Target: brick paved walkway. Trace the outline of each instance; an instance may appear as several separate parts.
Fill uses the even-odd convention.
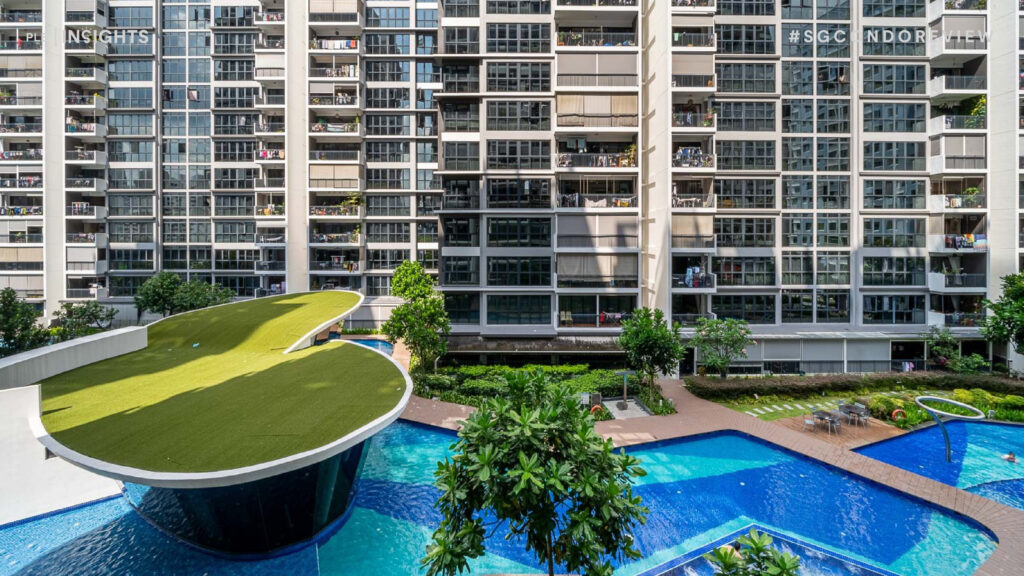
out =
[[[994,533],[999,543],[993,555],[975,572],[974,576],[1024,576],[1024,512],[860,455],[823,439],[824,434],[812,434],[755,418],[698,398],[689,393],[679,380],[663,379],[661,383],[663,395],[674,403],[678,414],[597,423],[597,430],[620,447],[717,431],[732,430],[742,432],[831,465],[855,475],[875,481],[968,517],[985,526]],[[435,401],[413,398],[402,419],[453,429],[457,428],[457,421],[472,410],[463,406]]]

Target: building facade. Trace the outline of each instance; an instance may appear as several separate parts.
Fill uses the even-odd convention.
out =
[[[923,368],[924,336],[931,327],[948,327],[964,339],[964,350],[1007,362],[1009,353],[982,340],[983,299],[998,297],[1001,277],[1020,270],[1024,225],[1021,148],[1022,7],[1010,2],[967,0],[466,0],[244,0],[238,1],[22,0],[5,3],[0,18],[0,170],[0,284],[52,311],[63,301],[95,299],[128,309],[135,289],[158,269],[223,284],[243,296],[338,288],[360,290],[372,304],[359,325],[376,325],[391,306],[390,273],[401,261],[417,260],[438,277],[453,323],[455,355],[605,353],[623,318],[638,306],[658,307],[689,330],[700,317],[734,317],[749,321],[759,340],[738,371],[827,372]]]

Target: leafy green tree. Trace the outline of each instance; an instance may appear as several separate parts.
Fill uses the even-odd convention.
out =
[[[60,309],[55,312],[51,328],[55,328],[56,339],[65,340],[76,338],[97,332],[107,330],[111,327],[113,321],[118,311],[110,307],[100,305],[97,301],[91,301],[83,303],[63,303]]]
[[[628,363],[652,389],[656,382],[658,375],[675,371],[685,352],[685,348],[682,344],[681,329],[678,324],[669,325],[662,310],[658,309],[641,308],[634,311],[631,317],[622,322],[622,331],[617,343],[625,352]]]
[[[432,296],[406,302],[393,309],[389,318],[382,326],[381,333],[391,342],[403,341],[410,351],[413,370],[424,371],[445,354],[448,346],[447,337],[450,332],[450,324],[443,297],[439,293]]]
[[[417,261],[408,261],[403,262],[395,269],[391,284],[391,291],[393,295],[407,301],[412,301],[433,296],[435,292],[435,280],[427,274],[421,264]]]
[[[710,371],[725,376],[729,368],[735,360],[747,354],[748,347],[756,344],[746,322],[730,318],[721,319],[699,318],[694,336],[687,346],[699,351],[701,363]]]
[[[164,271],[160,272],[146,280],[138,289],[133,297],[140,316],[142,312],[149,311],[166,316],[175,312],[175,297],[178,289],[183,283],[182,279],[176,274]]]
[[[726,546],[718,548],[703,556],[715,567],[715,573],[724,576],[799,576],[800,561],[798,557],[781,552],[772,547],[773,540],[771,536],[752,529],[749,534],[738,538],[739,550]]]
[[[468,569],[468,560],[485,554],[485,534],[502,525],[513,535],[522,538],[526,548],[547,565],[548,575],[554,575],[556,564],[574,575],[607,576],[612,574],[611,561],[640,558],[631,534],[635,525],[646,521],[647,510],[632,490],[632,480],[645,475],[638,458],[613,449],[612,443],[594,432],[594,419],[568,388],[554,385],[543,373],[518,372],[506,378],[509,393],[506,398],[493,398],[467,419],[453,448],[453,456],[439,464],[434,476],[441,494],[435,506],[443,517],[423,560],[428,576],[453,576]]]
[[[948,367],[950,363],[960,358],[960,347],[959,343],[948,327],[932,327],[926,342],[930,356],[939,366]]]
[[[41,346],[47,342],[48,337],[47,332],[38,325],[37,321],[41,314],[33,305],[18,299],[16,291],[8,287],[0,291],[0,357],[12,355]]]
[[[430,367],[447,352],[447,337],[450,332],[450,323],[443,296],[434,288],[434,279],[427,274],[420,263],[406,260],[396,269],[392,282],[392,294],[403,299],[404,303],[393,309],[389,318],[381,328],[381,332],[392,344],[401,339],[410,351],[413,370],[423,371]]]
[[[982,328],[982,333],[988,338],[1000,344],[1010,343],[1018,354],[1024,354],[1024,274],[1014,274],[1003,277],[1002,282],[1002,296],[996,301],[986,300],[985,305],[991,312]]]
[[[197,279],[181,283],[176,290],[172,299],[174,313],[189,311],[230,302],[234,296],[234,292],[218,284],[213,284]]]

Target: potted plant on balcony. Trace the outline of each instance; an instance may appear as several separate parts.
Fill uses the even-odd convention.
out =
[[[631,144],[625,148],[626,162],[626,166],[631,167],[636,167],[636,158],[637,148],[636,144]]]

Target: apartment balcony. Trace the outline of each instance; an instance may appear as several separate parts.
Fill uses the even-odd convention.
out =
[[[360,53],[359,38],[318,38],[311,41],[309,47],[310,53],[328,53],[334,55],[357,55]]]
[[[983,326],[986,320],[986,314],[982,312],[960,312],[948,313],[928,311],[927,316],[927,323],[932,326],[947,327],[951,329],[978,329]]]
[[[286,103],[285,94],[261,94],[254,97],[253,103],[255,108],[260,109],[270,109],[283,108]]]
[[[0,193],[7,193],[20,192],[27,195],[42,194],[43,190],[43,181],[42,176],[14,176],[16,175],[4,176],[0,175]]]
[[[70,245],[79,246],[86,246],[98,248],[106,248],[108,245],[108,237],[106,233],[100,232],[80,232],[76,233],[66,233],[66,243]]]
[[[585,111],[581,113],[557,113],[556,130],[578,132],[581,128],[601,130],[603,132],[626,132],[633,133],[637,131],[638,125],[638,117],[637,113],[627,114],[599,113],[589,113]],[[447,127],[451,123],[445,123]]]
[[[362,183],[361,179],[355,178],[309,178],[308,183],[309,191],[331,191],[354,192],[359,191],[362,187]]]
[[[578,90],[623,88],[634,92],[638,86],[638,74],[606,73],[602,74],[594,73],[559,73],[556,77],[556,88]]]
[[[29,138],[42,137],[42,122],[6,122],[0,124],[0,138],[16,137],[21,138],[25,137]]]
[[[286,261],[272,260],[264,261],[263,260],[255,262],[255,274],[270,274],[284,272],[286,269]]]
[[[556,153],[556,169],[560,171],[595,171],[604,172],[633,171],[637,169],[635,153],[624,152],[614,153],[566,153]]]
[[[705,133],[710,134],[715,132],[717,128],[717,115],[713,112],[674,112],[672,116],[672,126],[673,132],[682,133]]]
[[[681,147],[676,150],[672,157],[672,168],[674,172],[713,174],[715,172],[716,160],[715,155],[704,152],[701,148],[689,147]]]
[[[708,13],[713,14],[716,9],[716,0],[671,0],[671,8],[673,13]]]
[[[42,148],[38,149],[11,150],[0,152],[0,164],[7,163],[41,163],[43,159]]]
[[[707,320],[717,319],[717,315],[713,313],[698,313],[694,314],[672,314],[671,319],[674,324],[679,324],[685,327],[693,327],[697,325],[700,319],[709,319]]]
[[[98,168],[107,166],[107,152],[103,151],[78,149],[80,150],[67,150],[65,156],[66,163],[73,165],[91,168]],[[39,152],[39,160],[41,160],[41,149]]]
[[[987,208],[987,195],[978,193],[971,195],[962,194],[960,195],[931,195],[928,199],[928,204],[930,212],[938,214],[953,212],[985,211]]]
[[[254,151],[253,162],[260,164],[279,164],[285,162],[285,150],[276,148],[269,149],[267,148],[261,148]]]
[[[926,273],[922,270],[912,271],[864,271],[861,276],[862,286],[865,289],[880,288],[884,289],[901,288],[920,288],[926,285],[927,279]]]
[[[353,150],[311,150],[309,153],[309,160],[312,162],[354,162],[358,163],[360,160],[360,152],[357,148]]]
[[[608,49],[637,49],[637,34],[632,31],[607,31],[597,28],[562,28],[557,31],[556,42],[557,49],[569,51],[575,48],[585,48],[589,51],[595,48]]]
[[[361,26],[360,16],[358,11],[346,12],[333,12],[311,11],[308,17],[308,21],[315,26],[320,24],[332,26]]]
[[[66,262],[65,269],[68,275],[77,277],[84,276],[98,276],[106,274],[109,269],[107,260],[97,260],[95,261],[90,261]],[[85,297],[84,292],[80,292],[75,295],[80,298]]]
[[[254,188],[258,190],[279,190],[283,191],[285,187],[285,177],[281,176],[282,177],[269,177],[257,178],[254,182]]]
[[[929,97],[933,100],[933,104],[945,103],[946,104],[959,102],[977,96],[986,94],[987,88],[987,76],[944,75],[933,78],[928,82]]]
[[[106,206],[97,206],[84,203],[73,203],[72,205],[66,206],[65,213],[66,218],[70,220],[95,221],[101,221],[107,218],[108,211]]]
[[[109,290],[101,286],[93,286],[95,287],[84,288],[68,287],[66,290],[66,296],[65,300],[80,300],[84,301],[95,300],[103,300],[109,298]]]
[[[559,194],[556,199],[556,208],[561,209],[581,210],[585,211],[592,210],[635,210],[638,206],[638,197],[634,194],[629,195],[615,194],[588,194],[572,193],[570,194]]]
[[[673,74],[671,77],[672,91],[690,94],[711,94],[715,92],[717,88],[717,79],[715,74]]]
[[[75,6],[76,10],[66,10],[64,16],[64,23],[68,26],[106,27],[108,22],[106,14],[107,10],[106,3],[101,0],[97,0],[90,2],[80,2]],[[91,7],[84,6],[81,4],[91,4]]]
[[[276,121],[272,122],[262,122],[258,123],[253,126],[253,135],[266,138],[283,137],[285,133],[285,123],[282,121]]]
[[[638,11],[638,0],[556,0],[553,2],[556,15],[562,12],[562,14],[575,12],[582,13],[631,12]]]
[[[358,110],[360,102],[356,92],[350,93],[341,92],[333,94],[317,94],[309,96],[309,107],[315,109],[321,109],[334,110],[338,108],[354,110]]]
[[[321,220],[322,219],[329,220],[334,219],[345,220],[362,219],[362,207],[357,204],[349,204],[347,205],[313,205],[309,206],[309,216],[313,219]]]
[[[943,134],[968,133],[975,133],[984,134],[987,127],[987,120],[986,116],[953,115],[945,115],[932,118],[929,122],[929,134],[933,136]]]
[[[555,252],[572,252],[581,251],[585,253],[615,251],[626,251],[631,252],[639,249],[638,237],[634,235],[622,235],[618,234],[602,235],[588,234],[584,235],[568,234],[558,234]]]
[[[977,26],[962,23],[965,18],[947,16],[943,18],[943,25],[937,37],[931,38],[928,49],[928,54],[931,59],[932,65],[938,67],[949,67],[958,66],[972,59],[985,55],[987,48],[987,39],[981,36],[984,31],[976,30]],[[946,26],[953,26],[948,30]]]
[[[326,233],[311,232],[309,240],[310,245],[326,247],[338,246],[357,247],[363,244],[365,237],[358,232]]]
[[[987,274],[981,273],[954,273],[932,272],[928,274],[928,287],[931,292],[936,293],[987,293],[988,278]]]
[[[560,310],[558,314],[558,327],[564,329],[592,329],[596,330],[601,329],[620,329],[623,321],[631,317],[632,313],[581,313],[564,310]]]
[[[672,274],[672,292],[676,293],[699,294],[703,294],[714,293],[716,289],[716,275],[711,273],[688,273],[684,274]]]
[[[0,28],[23,28],[33,24],[42,24],[43,21],[42,12],[38,10],[30,10],[8,9],[3,12],[0,16]]]
[[[9,38],[0,40],[0,54],[7,54],[7,55],[27,53],[41,53],[43,47],[42,41],[36,40],[26,40],[23,38]]]
[[[102,88],[107,86],[108,78],[107,72],[103,69],[95,67],[71,67],[66,69],[65,74],[65,80],[75,83],[86,89],[93,88]]]
[[[38,109],[42,107],[42,98],[37,96],[27,97],[22,97],[11,95],[6,96],[0,96],[0,108],[10,114],[12,114],[20,110],[34,109]]]
[[[152,233],[142,232],[138,233],[109,233],[109,244],[119,244],[121,248],[140,248],[144,249],[154,247],[154,237]]]
[[[96,122],[76,122],[69,122],[65,124],[65,131],[66,135],[79,139],[86,142],[102,142],[108,137],[108,129],[106,125]]]
[[[354,121],[350,122],[337,122],[317,121],[310,124],[310,135],[320,137],[332,137],[361,138],[364,134],[363,123]]]
[[[985,14],[987,4],[986,0],[930,0],[927,7],[927,18],[930,23],[946,15],[954,16],[961,15]]]
[[[284,230],[267,230],[269,231],[255,234],[254,239],[254,244],[258,247],[282,247],[286,245],[286,235]]]
[[[265,205],[256,206],[253,210],[254,217],[258,219],[281,219],[286,216],[284,204],[263,204]]]
[[[346,64],[346,65],[335,67],[311,67],[308,72],[308,77],[312,79],[319,79],[328,78],[337,81],[345,81],[358,82],[360,78],[358,64]]]
[[[256,53],[283,53],[285,49],[285,38],[276,36],[274,37],[268,37],[258,41],[254,45],[254,49]]]
[[[36,232],[19,231],[17,232],[10,232],[6,234],[0,234],[0,245],[7,244],[15,244],[19,245],[28,244],[43,244],[43,234]]]
[[[269,67],[259,67],[254,69],[254,80],[258,82],[263,82],[272,81],[276,82],[285,80],[285,68]]]
[[[714,194],[690,194],[680,193],[672,196],[672,207],[674,211],[685,212],[697,212],[714,211],[716,208],[716,198]]]
[[[673,52],[690,53],[714,53],[716,50],[716,35],[712,32],[681,32],[673,31],[672,36],[672,44]]]
[[[95,114],[101,113],[107,109],[107,99],[101,96],[76,94],[70,94],[65,97],[65,107],[70,110]]]
[[[973,174],[982,175],[986,173],[987,159],[985,155],[953,155],[939,154],[929,158],[929,170],[932,175],[938,175],[954,173],[961,174]]]
[[[927,238],[927,245],[929,252],[936,253],[982,253],[988,251],[988,243],[986,234],[929,234]]]
[[[107,43],[100,41],[67,41],[65,44],[65,53],[70,56],[74,56],[91,61],[95,61],[105,59],[109,53],[109,47]]]
[[[777,286],[779,281],[774,272],[731,272],[727,273],[723,272],[716,277],[719,287],[724,288],[743,288],[756,287],[773,288]]]
[[[341,257],[337,257],[330,260],[311,261],[309,269],[310,273],[343,275],[358,274],[365,268],[365,263],[355,260],[346,260]]]
[[[639,285],[638,277],[634,274],[630,275],[594,275],[572,274],[558,274],[556,280],[556,284],[558,288],[574,289],[636,289]]]
[[[39,205],[17,206],[19,205],[0,205],[0,219],[15,219],[32,218],[37,219],[43,217],[43,207]]]
[[[286,22],[284,10],[261,10],[253,14],[253,21],[256,26],[264,29],[277,30],[282,30]]]
[[[672,251],[680,253],[707,253],[712,254],[717,251],[717,238],[714,234],[698,235],[684,235],[672,234]]]

